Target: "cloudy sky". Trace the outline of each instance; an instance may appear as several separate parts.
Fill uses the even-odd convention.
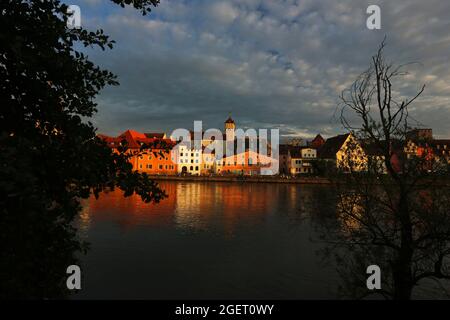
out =
[[[450,17],[450,1],[446,0],[174,0],[165,0],[147,16],[143,17],[135,9],[127,8],[123,9],[106,0],[75,0],[67,2],[81,6],[83,26],[89,29],[101,28],[118,43],[112,51],[88,51],[90,59],[117,74],[121,86],[104,89],[98,98],[98,113],[93,121],[102,133],[115,135],[128,128],[143,131],[165,131],[169,133],[176,128],[193,128],[193,120],[202,120],[205,128],[221,128],[230,111],[239,128],[280,128],[282,135],[310,137],[319,132],[327,136],[342,132],[342,128],[334,117],[339,93],[353,81],[367,66],[383,37],[387,35],[387,58],[395,63],[421,62],[408,67],[410,74],[398,86],[397,93],[405,96],[426,83],[426,90],[412,108],[410,113],[425,126],[433,127],[436,136],[450,137]],[[366,29],[366,9],[371,4],[380,5],[382,12],[382,30]]]

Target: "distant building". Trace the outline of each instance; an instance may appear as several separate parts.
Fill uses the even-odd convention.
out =
[[[201,171],[202,157],[202,149],[196,149],[194,143],[190,148],[185,144],[181,143],[177,145],[177,146],[173,153],[177,163],[177,172],[183,174],[200,175]]]
[[[345,172],[356,171],[366,171],[368,159],[361,145],[353,135],[350,133],[348,134],[340,135],[329,138],[319,150],[319,156],[322,160],[335,162],[336,168]]]
[[[216,161],[215,172],[224,175],[230,174],[237,175],[259,175],[263,169],[269,167],[271,163],[275,160],[268,156],[265,156],[254,151],[249,149],[247,149],[244,151],[236,154],[232,156],[225,157]]]
[[[227,174],[244,175],[250,175],[261,174],[263,168],[268,168],[272,164],[278,160],[271,158],[271,145],[266,141],[267,146],[266,155],[262,152],[259,138],[254,139],[249,137],[242,137],[242,141],[236,134],[236,126],[235,121],[230,116],[224,123],[225,129],[225,133],[223,137],[223,148],[221,157],[213,153],[214,159],[206,159],[208,163],[205,163],[204,169],[208,170],[212,161],[214,164],[213,173],[223,175]],[[234,154],[230,156],[227,152],[229,147]],[[278,170],[272,173],[273,174],[277,174]],[[267,169],[266,173],[270,171]]]
[[[174,144],[170,139],[160,138],[155,138],[154,135],[147,136],[147,134],[142,133],[132,130],[128,130],[116,137],[112,137],[104,135],[98,135],[99,138],[106,142],[109,147],[115,152],[119,152],[119,149],[126,148],[126,153],[131,155],[129,162],[131,163],[134,170],[151,174],[165,174],[169,175],[176,174],[177,170],[177,167],[172,158],[170,150],[173,148]],[[165,134],[160,134],[159,137],[165,137]]]
[[[312,141],[308,143],[308,146],[313,147],[311,148],[320,149],[325,143],[326,141],[319,133]]]
[[[446,139],[434,139],[432,133],[432,129],[417,129],[410,131],[407,135],[408,139],[404,148],[405,153],[407,158],[417,157],[425,160],[424,167],[427,169],[431,170],[435,164],[439,163],[445,165],[450,164],[450,140]]]
[[[406,135],[407,140],[419,141],[420,140],[433,140],[433,133],[431,128],[427,128],[425,129],[422,128],[418,129],[414,129],[408,132]]]
[[[304,146],[295,146],[283,144],[279,148],[279,156],[280,174],[289,175],[307,174],[314,173],[315,168],[314,163],[317,159],[317,151],[315,148]]]
[[[317,159],[317,150],[313,148],[307,147],[302,147],[298,148],[293,148],[288,151],[288,170],[289,174],[293,175],[304,174],[309,174],[314,173],[314,163]]]
[[[235,132],[236,126],[234,120],[233,120],[230,115],[229,118],[224,122],[225,126],[225,134],[226,140],[229,140],[234,141],[235,139]],[[225,138],[224,139],[225,141]]]

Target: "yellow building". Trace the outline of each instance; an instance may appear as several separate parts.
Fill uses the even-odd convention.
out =
[[[337,169],[346,172],[363,171],[367,170],[368,158],[363,148],[356,138],[350,133],[348,134],[340,135],[327,139],[326,143],[320,148],[319,157],[324,160],[330,161],[334,161]]]

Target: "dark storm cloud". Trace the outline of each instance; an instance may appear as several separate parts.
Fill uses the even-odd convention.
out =
[[[89,15],[89,10],[96,7],[96,1],[85,1],[86,25],[91,28],[102,28],[118,43],[111,52],[89,53],[94,60],[117,74],[122,85],[104,90],[98,99],[100,109],[94,121],[102,132],[115,134],[128,128],[145,131],[170,130],[181,127],[191,128],[194,120],[203,120],[205,126],[222,128],[224,120],[230,111],[241,127],[278,127],[286,135],[301,135],[307,137],[319,132],[329,135],[340,131],[340,127],[333,118],[338,94],[367,67],[370,58],[386,33],[388,37],[388,57],[395,62],[402,63],[413,61],[422,62],[410,66],[410,74],[399,86],[399,94],[410,94],[422,83],[427,83],[427,89],[413,109],[415,118],[425,125],[433,127],[438,135],[450,135],[447,120],[450,116],[450,80],[448,62],[450,54],[450,27],[447,15],[450,9],[450,3],[445,0],[362,1],[358,0],[327,1],[321,0],[289,1],[270,0],[198,1],[166,0],[146,18],[131,10],[100,10],[103,14]],[[366,28],[366,9],[369,4],[379,4],[382,10],[382,31],[371,31]]]

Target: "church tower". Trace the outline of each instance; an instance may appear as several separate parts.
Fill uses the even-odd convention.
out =
[[[226,139],[234,141],[235,137],[235,130],[236,126],[234,120],[233,120],[230,115],[227,120],[225,122],[225,127]]]

